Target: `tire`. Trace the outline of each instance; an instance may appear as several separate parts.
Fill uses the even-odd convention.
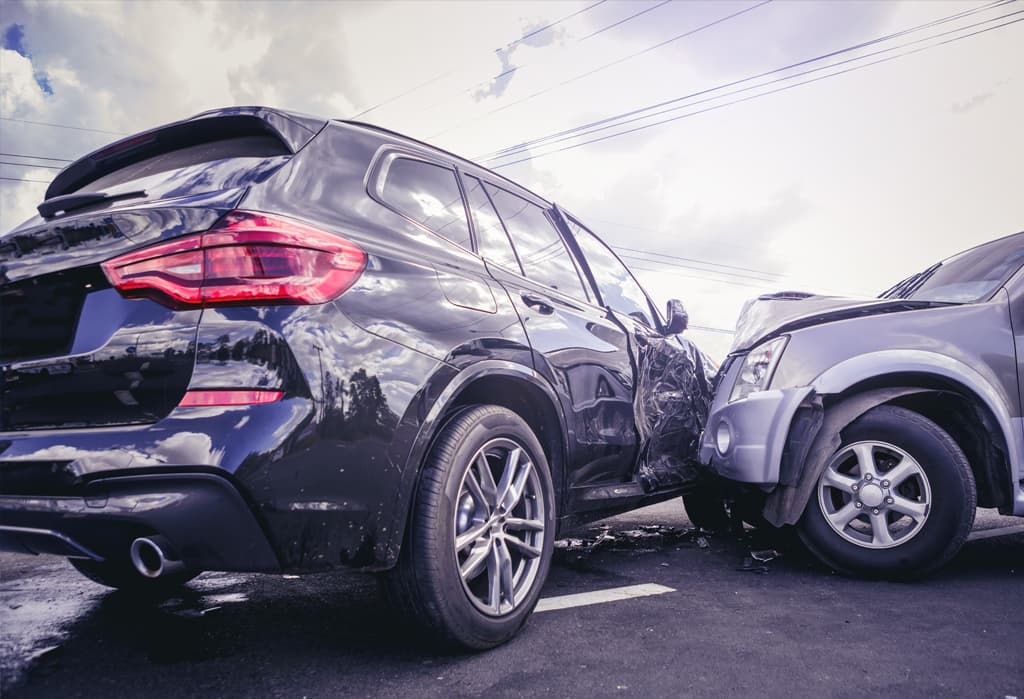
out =
[[[553,547],[555,523],[554,494],[549,468],[542,447],[526,423],[516,414],[498,406],[475,406],[457,414],[439,432],[423,467],[398,564],[382,576],[386,595],[398,609],[437,639],[450,646],[478,650],[498,646],[515,636],[533,611],[548,573]],[[499,496],[510,473],[512,487],[502,500]],[[510,458],[517,449],[519,458]]]
[[[723,533],[732,530],[732,519],[729,512],[725,492],[716,484],[708,484],[682,496],[683,504],[689,520],[698,529],[713,533]]]
[[[155,578],[148,578],[139,574],[131,565],[129,560],[108,560],[100,562],[91,560],[68,558],[69,563],[81,574],[92,581],[105,586],[134,593],[145,594],[159,594],[172,592],[197,576],[199,572],[185,570]]]
[[[945,564],[958,552],[971,529],[976,511],[976,486],[969,463],[956,442],[934,422],[907,409],[885,405],[867,412],[843,431],[841,444],[821,475],[797,528],[801,539],[814,555],[832,568],[847,575],[897,579],[921,577]]]

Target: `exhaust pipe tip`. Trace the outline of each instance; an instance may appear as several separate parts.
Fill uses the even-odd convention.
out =
[[[144,577],[154,579],[184,570],[184,564],[170,553],[170,548],[167,541],[161,536],[139,537],[133,541],[130,548],[130,559],[133,566],[138,573]]]

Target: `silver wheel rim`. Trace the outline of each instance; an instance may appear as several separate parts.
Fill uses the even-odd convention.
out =
[[[932,500],[929,480],[921,465],[905,451],[894,445],[878,441],[863,441],[841,448],[825,469],[818,483],[818,497],[821,510],[830,526],[844,539],[860,547],[871,549],[887,549],[904,544],[919,533],[929,516]]]
[[[475,453],[459,487],[454,516],[454,546],[457,569],[466,595],[478,610],[490,616],[503,616],[517,609],[530,593],[540,568],[545,532],[545,507],[540,480],[530,456],[522,446],[507,438],[498,438],[488,442]]]

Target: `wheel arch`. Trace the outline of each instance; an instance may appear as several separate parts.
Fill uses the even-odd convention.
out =
[[[397,498],[389,539],[381,569],[390,568],[396,563],[405,538],[406,526],[424,461],[429,453],[434,440],[446,423],[463,408],[477,404],[499,405],[515,412],[531,427],[541,444],[549,463],[555,492],[556,512],[561,510],[567,449],[565,422],[554,390],[542,376],[528,366],[501,360],[483,360],[461,370],[443,389],[428,410],[407,458]]]
[[[813,382],[814,398],[804,409],[823,413],[816,433],[811,439],[790,429],[787,452],[802,454],[801,463],[792,465],[798,474],[791,485],[781,485],[770,494],[765,505],[765,517],[775,525],[795,524],[805,509],[814,485],[829,457],[839,445],[843,429],[869,410],[883,404],[894,404],[913,410],[939,424],[958,444],[968,457],[979,491],[979,504],[1013,512],[1015,495],[1013,486],[1020,471],[1021,455],[1024,445],[1010,413],[1009,400],[981,373],[957,359],[931,352],[893,350],[859,356],[838,364],[823,373]],[[791,449],[798,438],[804,440],[803,450]],[[963,424],[956,424],[957,418],[969,420]]]

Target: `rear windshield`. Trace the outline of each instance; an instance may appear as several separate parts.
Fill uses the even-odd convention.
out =
[[[882,294],[882,298],[899,298],[950,303],[969,303],[985,299],[1005,283],[1024,263],[1024,233],[1020,233],[973,248],[937,264],[903,281]]]
[[[146,191],[148,199],[167,198],[231,188],[259,181],[288,159],[289,152],[283,143],[272,134],[226,138],[188,146],[160,153],[139,161],[130,163],[83,186],[82,190],[114,193],[141,189]]]

